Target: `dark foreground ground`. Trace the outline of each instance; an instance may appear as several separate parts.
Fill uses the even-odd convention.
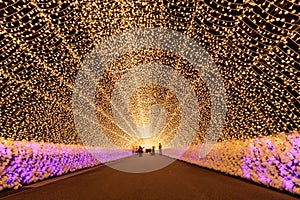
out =
[[[81,173],[74,176],[65,176],[52,180],[45,181],[25,187],[21,190],[14,192],[8,191],[0,193],[0,199],[11,200],[84,200],[95,199],[108,200],[112,199],[121,200],[179,200],[184,199],[189,200],[193,199],[198,200],[254,200],[287,200],[298,199],[297,197],[276,191],[250,183],[246,181],[228,176],[179,161],[175,161],[167,167],[153,172],[145,173],[127,173],[118,171],[107,166],[101,166]],[[131,163],[132,159],[138,159],[135,157],[124,158],[122,162]],[[170,159],[162,156],[158,159]],[[142,159],[148,159],[145,155]],[[117,162],[116,165],[123,165]]]

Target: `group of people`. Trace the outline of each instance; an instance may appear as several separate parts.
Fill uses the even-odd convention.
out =
[[[142,157],[144,150],[143,152],[144,147],[140,146],[139,146],[136,151],[140,157]],[[149,151],[148,150],[147,148],[146,150],[147,151],[145,152],[150,152],[152,156],[155,155],[155,146],[152,146],[152,149],[149,149]],[[162,155],[162,146],[160,142],[159,145],[159,155]]]

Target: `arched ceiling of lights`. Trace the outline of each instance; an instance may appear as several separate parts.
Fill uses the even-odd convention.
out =
[[[254,1],[244,0],[220,0],[174,1],[170,0],[156,1],[116,1],[110,0],[86,1],[19,0],[12,1],[0,1],[0,41],[0,67],[0,104],[1,108],[0,119],[0,136],[8,138],[52,142],[81,143],[75,130],[72,113],[72,90],[76,74],[82,62],[92,48],[114,34],[137,27],[159,27],[170,28],[184,33],[199,42],[210,55],[217,65],[222,76],[226,90],[227,106],[226,124],[219,140],[241,139],[299,130],[300,102],[299,93],[300,89],[299,52],[300,37],[299,30],[299,3],[294,0]],[[134,57],[137,65],[142,60],[159,60],[165,64],[179,63],[177,70],[188,79],[199,78],[184,59],[162,52],[134,52],[121,58],[115,65],[114,70],[121,70],[121,63],[131,66],[130,60]],[[197,94],[206,89],[202,82],[192,81]],[[203,105],[210,101],[205,95],[200,95]],[[102,84],[110,92],[110,85]],[[111,85],[115,79],[109,79]]]

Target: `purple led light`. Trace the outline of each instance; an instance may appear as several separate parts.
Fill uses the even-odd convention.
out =
[[[94,166],[104,162],[117,159],[131,155],[131,151],[123,150],[118,150],[95,148],[93,149],[99,154],[104,155],[105,160],[98,160],[82,146],[78,145],[70,145],[58,144],[29,142],[23,141],[8,141],[0,138],[0,167],[5,170],[0,171],[0,190],[7,188],[16,188],[22,185],[44,179],[50,177],[55,176],[85,168]]]
[[[201,166],[224,172],[233,175],[243,177],[247,179],[280,189],[284,189],[293,193],[300,194],[300,145],[300,136],[299,132],[295,132],[288,134],[279,134],[275,136],[270,136],[262,137],[241,142],[235,140],[217,143],[212,151],[204,158],[197,159],[197,162],[193,161],[191,155],[195,155],[197,148],[189,149],[181,159],[192,163],[196,163]]]

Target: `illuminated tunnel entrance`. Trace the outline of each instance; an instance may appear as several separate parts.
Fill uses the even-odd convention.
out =
[[[25,0],[21,1],[0,1],[0,51],[0,197],[7,199],[79,199],[83,198],[128,199],[140,198],[145,199],[292,199],[300,196],[300,157],[299,44],[299,4],[293,0],[269,1],[246,0],[152,1],[145,0],[135,1],[98,1],[82,0],[76,1]]]

